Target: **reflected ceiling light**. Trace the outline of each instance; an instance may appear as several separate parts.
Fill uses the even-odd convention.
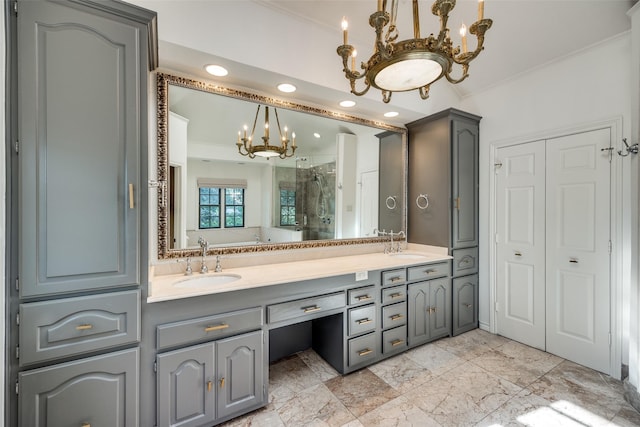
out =
[[[210,74],[219,77],[223,77],[227,75],[228,75],[228,70],[223,67],[219,65],[210,64],[205,66],[205,70]]]
[[[342,57],[343,71],[350,83],[351,93],[360,96],[364,95],[372,86],[382,91],[382,98],[385,103],[389,102],[393,92],[409,91],[417,89],[422,99],[427,99],[430,85],[444,76],[450,83],[457,84],[466,79],[470,62],[477,57],[483,47],[485,32],[492,26],[492,19],[484,19],[484,0],[478,0],[478,20],[469,27],[468,32],[476,36],[477,40],[476,49],[470,53],[467,49],[467,27],[463,24],[460,30],[462,46],[454,47],[447,24],[450,12],[455,6],[456,0],[435,0],[431,9],[432,13],[440,18],[440,29],[438,35],[431,34],[426,39],[420,36],[418,0],[412,0],[413,8],[413,38],[397,41],[399,34],[396,24],[397,12],[399,0],[391,0],[391,7],[387,10],[387,0],[377,0],[377,11],[370,15],[369,23],[375,30],[375,50],[367,62],[361,62],[360,71],[356,69],[355,61],[356,53],[354,46],[348,44],[348,24],[345,17],[342,22],[343,44],[337,48],[337,53]],[[455,63],[461,68],[460,77],[456,78],[451,76]],[[356,81],[363,78],[365,86],[360,92],[355,89]],[[351,57],[351,67],[348,66]]]
[[[277,86],[277,87],[281,92],[290,93],[294,92],[298,89],[292,84],[286,83],[282,83]]]
[[[317,139],[319,139],[321,136],[319,133],[315,132],[314,131],[313,136]]]
[[[349,108],[355,106],[356,104],[354,101],[350,100],[344,100],[339,103],[340,106],[343,107]]]
[[[391,118],[396,117],[400,114],[398,112],[394,111],[391,111],[384,113],[384,117]]]
[[[288,130],[285,125],[283,135],[280,126],[277,109],[273,107],[275,113],[277,128],[280,139],[280,145],[270,145],[269,140],[270,136],[269,132],[270,128],[269,119],[269,107],[265,105],[264,135],[262,138],[262,144],[253,145],[253,138],[258,117],[261,105],[258,105],[250,135],[246,136],[248,128],[245,124],[242,136],[239,130],[238,135],[237,144],[238,152],[242,155],[253,159],[257,156],[268,158],[277,156],[282,159],[293,156],[296,149],[295,140],[295,133],[292,133],[292,140],[290,141],[288,137]],[[289,142],[292,142],[291,146],[289,146]]]

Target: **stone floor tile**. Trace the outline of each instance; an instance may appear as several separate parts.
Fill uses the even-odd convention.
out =
[[[324,383],[328,389],[358,418],[366,413],[371,411],[391,400],[399,396],[399,393],[377,376],[367,369],[363,369],[348,375],[334,378]]]

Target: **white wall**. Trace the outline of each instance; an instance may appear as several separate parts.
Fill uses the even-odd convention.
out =
[[[0,12],[0,32],[3,36],[3,41],[0,45],[0,79],[3,83],[0,86],[0,112],[0,134],[5,136],[5,86],[6,48],[4,40],[5,30],[5,9],[3,6]],[[6,233],[5,226],[6,220],[5,216],[6,200],[6,179],[4,166],[6,162],[5,143],[0,148],[0,165],[4,165],[1,169],[3,171],[0,175],[0,259],[5,260],[5,250]],[[7,348],[7,338],[5,335],[5,293],[0,291],[0,302],[1,306],[0,311],[0,335],[4,344],[3,348]],[[0,372],[3,379],[3,384],[6,384],[5,373],[4,366],[5,368],[4,352],[0,352]],[[0,271],[3,278],[3,284],[6,283],[6,273],[4,260],[0,264]],[[5,387],[0,387],[0,402],[5,402],[4,392]],[[0,407],[0,424],[4,419],[4,403]]]
[[[480,314],[481,327],[490,328],[490,299],[489,266],[490,240],[489,232],[491,219],[489,215],[490,175],[493,171],[490,155],[492,145],[510,142],[523,142],[555,134],[570,129],[577,129],[590,123],[622,118],[621,137],[630,135],[631,73],[631,61],[629,53],[632,40],[629,32],[558,61],[544,66],[461,101],[460,109],[483,116],[480,126]],[[614,156],[614,160],[621,171],[623,186],[614,190],[628,204],[631,188],[628,184],[629,170],[629,160]],[[629,214],[631,206],[623,205],[618,219],[621,223],[622,233],[629,240],[630,221]],[[629,260],[624,265],[623,292],[629,293]],[[621,148],[622,141],[614,140],[616,150]]]

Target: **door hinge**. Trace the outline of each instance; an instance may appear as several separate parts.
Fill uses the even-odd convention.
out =
[[[13,7],[15,15],[17,16],[18,12],[18,3],[19,2],[15,1]]]
[[[608,242],[608,251],[610,255],[612,252],[612,242],[610,239]]]
[[[19,383],[20,382],[16,381],[15,386],[15,394],[18,395],[19,395]]]
[[[156,374],[157,372],[157,362],[154,362],[153,365],[153,369]]]
[[[19,359],[20,355],[20,350],[19,346],[16,346],[15,355],[16,359]]]
[[[19,291],[19,277],[16,277],[15,284],[15,290],[18,291]]]
[[[19,142],[20,141],[16,140],[14,145],[14,149],[16,154],[19,154]]]
[[[495,302],[495,312],[499,312],[500,311],[499,307],[499,303],[497,302]]]
[[[499,169],[503,166],[503,163],[501,161],[497,160],[496,161],[494,164],[494,172],[497,173]]]
[[[495,244],[499,243],[499,236],[497,232],[495,235],[494,233],[494,243],[497,243]]]
[[[19,327],[20,323],[20,315],[18,312],[16,315],[16,325],[18,325]]]

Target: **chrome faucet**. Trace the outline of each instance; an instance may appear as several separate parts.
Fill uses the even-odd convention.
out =
[[[191,257],[187,257],[186,260],[186,267],[185,272],[184,274],[188,276],[192,275]]]
[[[200,235],[198,242],[198,243],[202,249],[202,257],[200,273],[204,274],[208,272],[208,269],[206,265],[206,255],[208,248],[209,245],[207,241],[201,236]]]
[[[216,256],[216,263],[214,271],[217,272],[221,272],[222,270],[221,262],[221,258],[218,254],[218,256]]]

